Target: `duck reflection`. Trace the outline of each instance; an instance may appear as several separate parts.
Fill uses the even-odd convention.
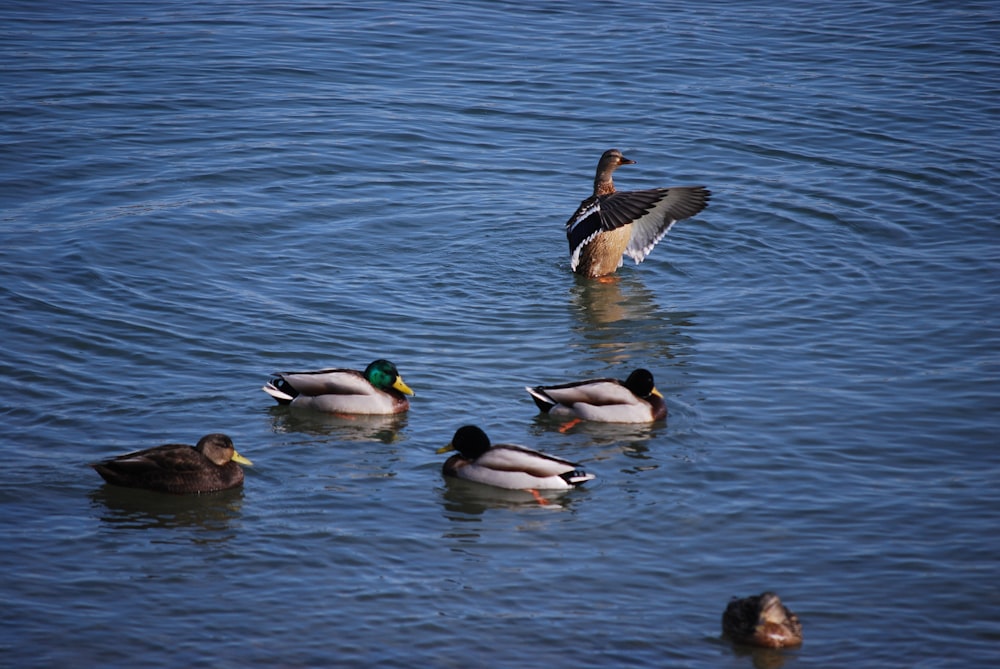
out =
[[[647,306],[654,304],[652,294],[637,282],[617,277],[599,280],[577,278],[571,290],[571,303],[577,313],[591,326],[601,326],[622,321],[636,314],[637,305],[642,301]],[[636,295],[634,303],[626,303],[623,283],[627,284],[628,293]]]
[[[589,440],[591,445],[600,447],[617,446],[617,450],[639,454],[647,452],[648,448],[644,443],[666,432],[668,424],[663,421],[647,423],[605,423],[590,421],[579,421],[568,425],[565,420],[546,414],[537,414],[529,430],[534,436],[555,432],[563,434],[585,435]]]
[[[577,320],[574,333],[589,350],[595,351],[600,359],[608,365],[615,365],[634,360],[636,354],[652,348],[659,357],[673,357],[667,347],[665,334],[675,341],[682,335],[682,329],[692,325],[693,312],[663,312],[654,295],[637,277],[614,276],[599,280],[578,277],[570,290],[570,308]]]
[[[585,491],[580,489],[531,491],[505,489],[456,478],[446,478],[441,500],[447,517],[451,520],[468,520],[470,516],[479,516],[491,509],[521,509],[568,510]]]
[[[749,656],[751,660],[754,669],[781,669],[789,658],[794,658],[796,654],[794,650],[770,648],[763,648],[747,646],[733,645],[732,650],[734,657],[742,658]]]
[[[333,436],[346,441],[361,442],[380,442],[384,444],[392,444],[399,440],[401,432],[407,424],[407,414],[379,415],[348,415],[328,414],[292,407],[271,407],[272,429],[277,433],[302,433]]]
[[[216,532],[228,530],[231,522],[241,516],[244,491],[240,488],[211,493],[192,495],[176,495],[104,484],[89,494],[92,506],[99,509],[101,521],[109,526],[121,529],[193,528]],[[213,536],[212,540],[228,539],[227,534]]]

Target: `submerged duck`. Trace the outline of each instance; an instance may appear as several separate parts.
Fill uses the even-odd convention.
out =
[[[556,416],[593,421],[617,423],[630,423],[649,422],[666,418],[667,408],[662,395],[655,387],[652,374],[648,370],[640,368],[632,372],[625,381],[609,378],[602,378],[548,386],[525,387],[541,411]]]
[[[623,255],[629,255],[637,264],[643,261],[652,249],[677,221],[696,215],[708,206],[711,193],[703,186],[662,188],[622,192],[616,191],[611,175],[620,165],[635,164],[634,160],[626,159],[618,149],[608,149],[601,157],[596,172],[593,195],[581,202],[580,206],[565,224],[571,255],[571,267],[574,272],[593,278],[613,274],[623,264]]]
[[[751,596],[744,598],[732,598],[728,604],[722,618],[722,628],[724,634],[739,643],[771,648],[800,645],[802,641],[802,627],[796,614],[785,607],[776,593],[768,591],[758,596]]]
[[[387,360],[380,359],[370,363],[363,373],[348,369],[329,369],[301,372],[280,372],[261,389],[276,399],[279,404],[331,413],[346,414],[396,414],[409,410],[409,402],[406,396],[415,394],[403,381],[395,365]]]
[[[204,493],[224,490],[240,486],[244,481],[244,473],[239,464],[252,465],[251,461],[237,453],[230,438],[224,434],[216,433],[203,436],[194,447],[184,444],[168,444],[134,452],[91,465],[108,484],[178,494]]]
[[[572,488],[595,478],[594,474],[586,472],[578,464],[517,445],[507,444],[492,445],[486,433],[477,426],[468,425],[457,429],[451,442],[437,451],[441,454],[455,449],[458,453],[448,458],[443,467],[443,474],[501,488],[516,490],[556,490]]]

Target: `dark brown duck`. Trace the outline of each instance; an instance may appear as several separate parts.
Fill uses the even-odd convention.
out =
[[[775,648],[800,645],[802,641],[802,627],[797,615],[784,606],[780,598],[776,593],[767,591],[759,595],[742,598],[734,598],[729,602],[722,618],[723,634],[738,643],[764,647]]]
[[[230,438],[224,434],[216,433],[203,436],[195,446],[180,444],[168,444],[126,454],[91,465],[109,484],[176,494],[189,494],[211,492],[234,488],[243,484],[245,474],[239,464],[252,465],[251,461],[237,453]]]

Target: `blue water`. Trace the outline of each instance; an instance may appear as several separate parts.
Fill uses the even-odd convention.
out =
[[[1000,662],[1000,450],[1000,237],[995,218],[1000,185],[1000,22],[993,2],[633,2],[397,4],[5,2],[0,9],[0,294],[3,306],[0,406],[0,662],[5,666],[761,667],[972,667]],[[611,283],[573,276],[562,224],[589,192],[598,156],[612,146],[638,162],[615,173],[619,190],[702,183],[715,193],[709,210],[677,225],[641,266],[626,264]],[[584,463],[599,479],[543,508],[526,495],[444,483],[436,450],[464,423],[481,424],[496,441],[514,441]],[[223,430],[254,463],[241,490],[192,499],[108,488],[85,463],[165,442],[186,441]],[[345,420],[277,408],[259,388],[274,370],[365,365],[377,356],[392,359],[417,395],[402,418]],[[565,433],[537,413],[523,385],[627,373],[639,365],[652,370],[671,410],[665,425],[580,425]],[[803,621],[805,642],[798,650],[749,652],[720,638],[719,620],[729,597],[775,589]]]

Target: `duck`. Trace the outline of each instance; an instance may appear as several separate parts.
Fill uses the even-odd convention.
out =
[[[245,474],[239,465],[252,465],[251,461],[237,452],[230,437],[220,432],[203,436],[194,447],[187,444],[167,444],[122,455],[91,465],[106,482],[112,485],[176,494],[191,494],[215,492],[242,486]]]
[[[733,597],[727,606],[722,618],[723,634],[736,642],[760,647],[777,648],[800,645],[802,641],[802,626],[797,615],[787,608],[775,592],[766,591],[761,594],[743,598]]]
[[[378,359],[369,364],[363,373],[355,370],[335,368],[298,372],[279,372],[261,388],[280,404],[335,414],[391,415],[408,411],[410,404],[406,396],[415,394],[403,380],[394,364],[386,359]]]
[[[667,418],[667,408],[662,394],[656,389],[652,373],[648,369],[640,368],[630,373],[624,381],[612,378],[600,378],[546,386],[524,387],[542,412],[555,416],[581,420],[614,423],[635,423],[650,422]]]
[[[612,148],[604,152],[598,162],[592,196],[585,198],[566,224],[571,260],[571,269],[576,273],[592,278],[609,276],[622,266],[625,254],[636,262],[640,264],[676,222],[696,215],[708,206],[711,192],[702,186],[671,187],[619,192],[615,188],[611,174],[619,167],[637,163],[623,156],[620,150]]]
[[[584,471],[581,465],[522,446],[511,444],[492,444],[486,433],[476,425],[464,425],[456,431],[450,443],[437,450],[439,454],[455,450],[457,454],[450,456],[443,466],[442,472],[445,477],[454,477],[509,490],[564,490],[571,489],[596,478],[594,474]]]

